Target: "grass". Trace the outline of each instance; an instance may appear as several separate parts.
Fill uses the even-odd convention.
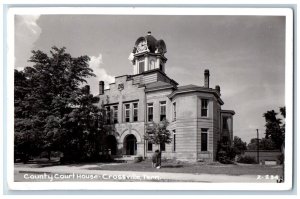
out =
[[[216,162],[209,163],[199,162],[185,162],[173,160],[163,160],[162,165],[160,169],[152,168],[152,164],[150,160],[145,160],[138,163],[114,163],[116,162],[108,163],[83,163],[67,164],[63,166],[80,167],[86,165],[95,165],[90,167],[84,168],[91,170],[100,170],[123,171],[131,171],[154,172],[184,173],[201,174],[216,174],[239,175],[278,175],[282,176],[283,172],[283,165],[270,166],[253,164],[223,164]],[[61,166],[58,160],[39,159],[31,161],[27,164],[19,163],[15,164],[15,167],[29,167],[33,168],[50,167]]]
[[[152,168],[151,160],[147,160],[137,163],[131,163],[109,164],[105,164],[101,165],[97,168],[90,168],[90,170],[101,170],[124,171],[132,171],[155,172],[161,172],[182,173],[205,174],[217,174],[238,175],[283,175],[283,170],[282,165],[272,166],[261,165],[253,164],[232,164],[208,163],[202,163],[198,162],[196,163],[182,162],[178,161],[170,160],[163,161],[160,169]]]

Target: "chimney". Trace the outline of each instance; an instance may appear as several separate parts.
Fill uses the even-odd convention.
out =
[[[210,77],[209,71],[207,68],[204,72],[204,86],[205,88],[209,88],[209,75]]]
[[[219,94],[220,95],[221,95],[220,88],[220,87],[221,86],[217,85],[215,87],[215,91],[216,89]]]
[[[104,81],[99,81],[99,95],[103,95],[104,93]]]
[[[151,31],[149,31],[148,30],[147,35],[151,35]]]

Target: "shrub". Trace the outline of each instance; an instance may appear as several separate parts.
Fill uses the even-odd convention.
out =
[[[284,162],[284,154],[279,154],[281,155],[277,155],[279,156],[277,157],[279,161],[279,164],[283,164]]]
[[[249,164],[253,164],[257,163],[257,160],[256,162],[255,157],[249,156],[241,156],[238,160],[237,162],[242,163]]]
[[[142,161],[143,159],[143,157],[141,156],[138,156],[134,157],[134,163],[137,163]]]
[[[232,159],[228,154],[226,151],[219,151],[218,154],[218,161],[223,164],[231,164],[233,163]]]

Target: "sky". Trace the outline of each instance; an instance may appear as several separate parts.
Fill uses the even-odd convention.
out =
[[[216,84],[221,86],[221,96],[224,103],[222,109],[235,111],[233,133],[249,143],[250,139],[256,137],[256,129],[259,129],[260,137],[264,137],[265,121],[262,114],[271,109],[279,113],[279,108],[285,105],[284,97],[285,75],[285,17],[281,16],[175,16],[141,15],[137,16],[99,15],[15,15],[15,68],[20,70],[26,66],[32,65],[27,61],[31,55],[31,50],[40,50],[49,53],[51,46],[66,47],[66,51],[75,57],[83,55],[87,55],[91,58],[90,65],[97,77],[88,79],[93,94],[98,94],[98,81],[104,80],[107,89],[109,83],[113,82],[115,76],[133,73],[133,68],[128,58],[138,37],[146,35],[149,30],[155,38],[164,40],[167,47],[166,75],[178,82],[180,86],[191,84],[203,86],[204,82],[204,69],[210,69],[210,87],[214,88]]]

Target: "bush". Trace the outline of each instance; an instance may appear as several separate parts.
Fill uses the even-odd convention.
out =
[[[241,156],[238,160],[237,162],[241,163],[250,164],[256,164],[257,162],[255,159],[255,157],[249,156]]]
[[[143,159],[143,157],[141,156],[138,156],[134,157],[134,163],[137,163],[142,161]]]
[[[279,164],[283,164],[284,162],[284,154],[279,154],[281,155],[277,155],[279,156],[277,157],[279,161]]]
[[[223,164],[233,164],[234,162],[234,160],[236,155],[236,151],[233,147],[226,144],[219,143],[218,146],[218,148],[217,157],[216,157],[219,162]]]
[[[232,158],[227,152],[223,151],[219,151],[218,154],[218,161],[223,164],[231,164],[233,163]]]

